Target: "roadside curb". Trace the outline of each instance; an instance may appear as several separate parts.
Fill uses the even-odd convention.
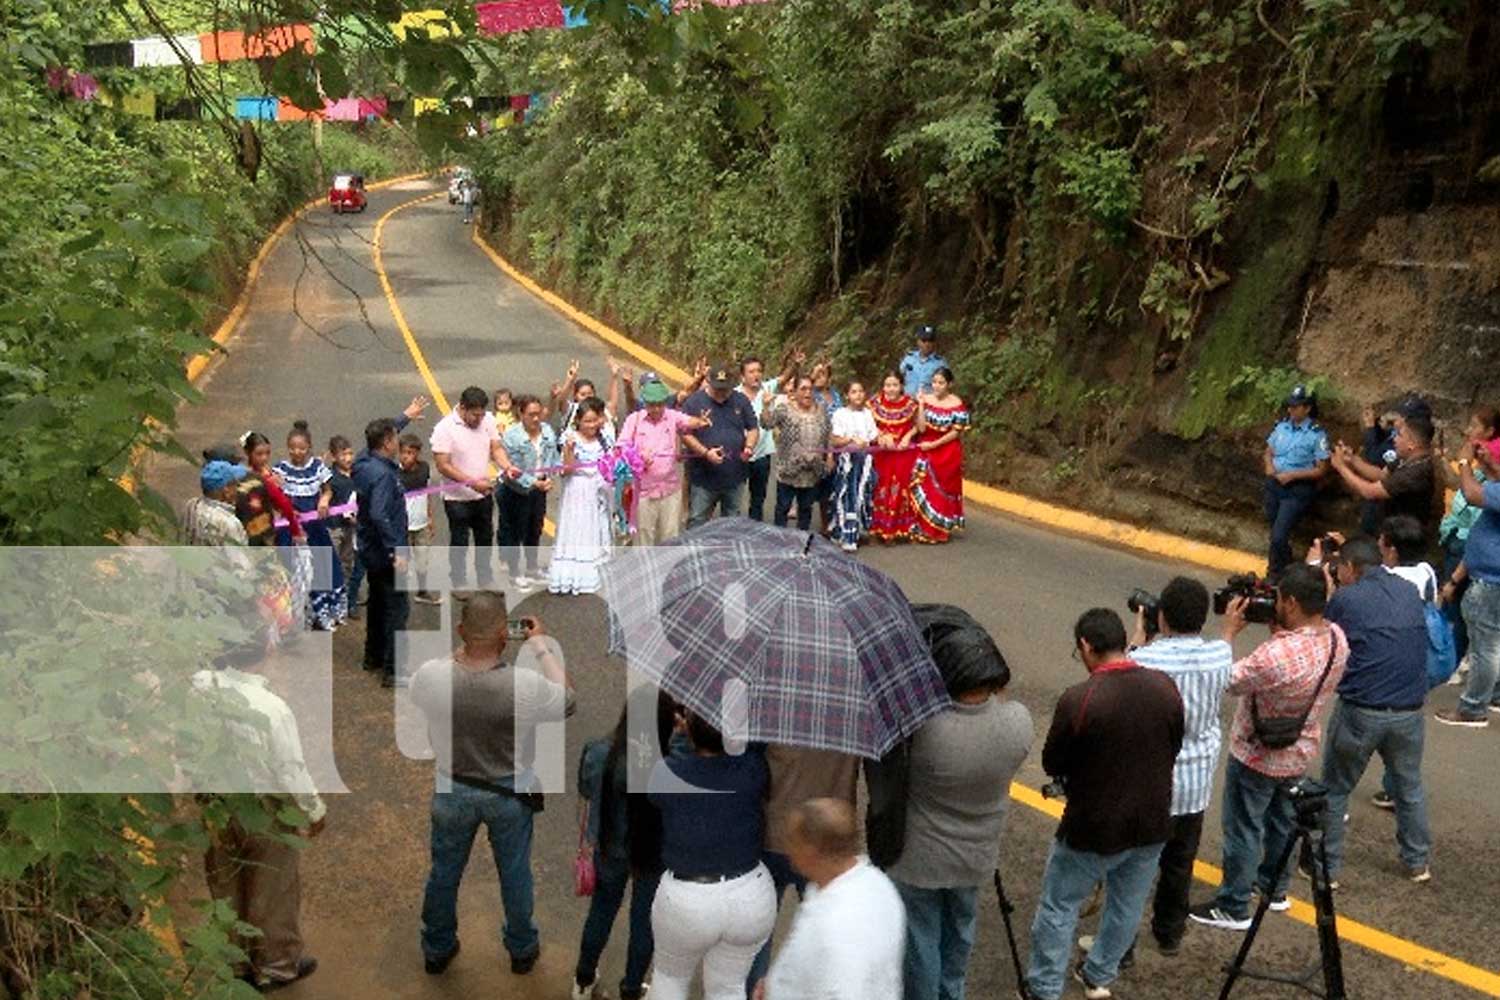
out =
[[[1151,556],[1187,562],[1228,573],[1262,573],[1265,568],[1265,557],[1063,507],[987,484],[964,479],[964,498],[992,509],[1061,532],[1136,551]],[[472,231],[472,240],[505,275],[564,316],[616,348],[634,356],[659,373],[686,383],[690,374],[662,356],[567,302],[510,263],[484,239],[477,224]]]

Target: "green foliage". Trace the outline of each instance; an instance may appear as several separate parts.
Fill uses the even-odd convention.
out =
[[[129,491],[121,481],[139,447],[180,452],[170,436],[176,408],[198,397],[184,377],[184,360],[210,346],[204,332],[223,316],[245,264],[269,229],[294,208],[325,191],[328,166],[361,169],[373,178],[407,166],[408,154],[383,150],[335,126],[326,127],[321,157],[307,124],[262,125],[259,180],[251,182],[236,163],[229,133],[216,122],[149,122],[56,96],[43,85],[49,65],[79,65],[83,42],[150,34],[131,7],[18,0],[0,12],[0,171],[6,182],[0,224],[0,423],[10,444],[0,458],[0,546],[48,546],[21,571],[13,567],[0,612],[8,627],[0,662],[0,728],[12,742],[0,765],[4,788],[45,788],[39,777],[78,771],[104,758],[160,779],[180,750],[150,720],[188,698],[187,672],[203,665],[227,636],[207,624],[223,619],[222,610],[178,594],[171,602],[154,581],[108,576],[71,590],[42,567],[52,556],[164,533],[172,512],[161,498]],[[248,1000],[255,992],[232,978],[234,917],[223,906],[205,907],[194,921],[177,926],[182,956],[167,947],[162,898],[184,871],[200,868],[205,838],[198,811],[167,795],[65,794],[0,795],[0,909],[7,915],[0,939],[0,993],[49,1000],[149,1000],[186,997]],[[266,808],[254,798],[222,802],[208,810],[217,820],[267,826]],[[152,70],[144,81],[170,98],[186,91],[181,70]],[[188,30],[196,24],[184,3],[170,5],[168,27]],[[226,72],[228,88],[253,80],[253,63]],[[122,73],[101,72],[105,87],[137,86]],[[100,720],[128,720],[129,743]],[[210,740],[222,731],[173,732],[172,737]]]

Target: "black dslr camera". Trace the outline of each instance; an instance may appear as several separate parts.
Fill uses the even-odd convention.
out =
[[[1276,588],[1253,573],[1230,576],[1226,586],[1215,591],[1213,597],[1213,610],[1216,615],[1224,615],[1232,600],[1243,596],[1248,601],[1245,612],[1247,622],[1259,624],[1272,624],[1275,620]]]
[[[1144,619],[1145,631],[1148,640],[1157,634],[1159,621],[1160,601],[1158,596],[1138,587],[1129,596],[1127,600],[1127,608],[1132,614],[1144,612]]]

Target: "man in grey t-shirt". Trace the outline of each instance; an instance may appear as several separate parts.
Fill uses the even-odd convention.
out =
[[[1033,721],[1025,706],[1002,695],[1010,679],[1008,667],[987,634],[975,624],[950,633],[934,645],[934,656],[944,673],[954,705],[951,710],[928,721],[913,738],[910,749],[905,834],[900,856],[887,870],[906,904],[907,928],[904,974],[906,1000],[961,1000],[976,922],[978,889],[995,871],[1010,784],[1035,739]],[[948,651],[960,662],[950,670]]]
[[[554,641],[546,636],[539,618],[523,618],[528,636],[521,655],[535,660],[539,670],[502,664],[507,635],[507,613],[503,595],[479,591],[466,604],[457,630],[464,643],[454,655],[427,662],[412,676],[409,698],[425,715],[437,766],[437,785],[431,806],[431,868],[424,895],[421,942],[427,973],[441,974],[459,950],[456,913],[458,889],[478,826],[487,828],[500,880],[505,922],[503,937],[514,974],[526,974],[534,967],[540,947],[539,933],[533,920],[533,882],[531,856],[534,808],[540,808],[527,760],[536,726],[561,719],[574,712],[574,692]]]

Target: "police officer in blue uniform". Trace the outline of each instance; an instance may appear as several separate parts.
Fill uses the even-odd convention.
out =
[[[936,331],[931,325],[921,325],[916,330],[917,346],[903,357],[898,367],[903,380],[905,393],[915,400],[920,393],[930,391],[933,374],[948,364],[936,351]]]
[[[1290,539],[1295,527],[1315,499],[1319,481],[1328,470],[1331,453],[1326,433],[1316,421],[1316,399],[1303,385],[1297,385],[1285,400],[1286,417],[1277,424],[1268,437],[1264,455],[1266,517],[1270,525],[1269,574],[1274,580],[1293,560]]]

